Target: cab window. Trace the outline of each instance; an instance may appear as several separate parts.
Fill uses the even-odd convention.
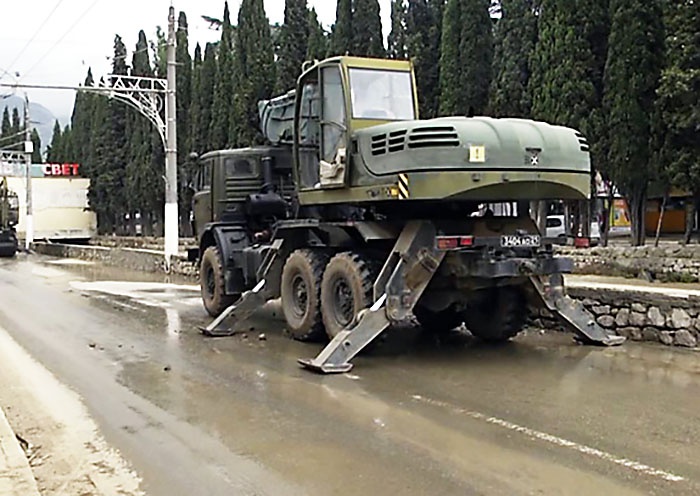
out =
[[[255,175],[255,169],[254,164],[250,159],[238,157],[234,158],[232,157],[224,159],[224,165],[227,177],[249,177]]]
[[[352,115],[354,119],[391,120],[413,120],[415,116],[413,100],[413,85],[410,71],[397,71],[370,69],[350,68],[349,73],[352,107]]]
[[[200,162],[200,166],[198,170],[198,177],[196,183],[198,191],[209,190],[211,187],[211,159],[206,161]]]

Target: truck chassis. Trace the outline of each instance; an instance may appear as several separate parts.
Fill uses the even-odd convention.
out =
[[[528,304],[549,310],[581,343],[604,346],[623,344],[626,338],[609,333],[600,327],[580,303],[566,296],[562,275],[572,271],[573,265],[569,259],[554,256],[551,244],[526,229],[529,220],[512,218],[490,219],[477,218],[462,222],[449,222],[429,219],[408,221],[397,231],[395,224],[362,221],[326,222],[311,220],[278,221],[266,242],[246,246],[241,237],[232,236],[231,226],[209,226],[225,264],[224,281],[231,288],[236,280],[250,288],[228,305],[212,323],[201,330],[204,335],[214,337],[234,335],[234,324],[248,318],[267,301],[282,297],[289,328],[290,313],[298,312],[304,324],[290,332],[294,337],[306,341],[318,338],[324,327],[331,340],[316,358],[298,360],[302,367],[320,373],[344,373],[352,368],[351,360],[390,327],[418,321],[439,331],[451,330],[466,319],[467,327],[477,336],[488,341],[504,341],[514,336],[523,327]],[[298,265],[297,259],[309,262],[317,280],[290,279],[288,267]],[[490,306],[490,314],[478,310],[485,305]],[[308,326],[308,318],[316,320]]]

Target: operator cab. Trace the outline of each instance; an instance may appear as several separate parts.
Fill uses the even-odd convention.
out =
[[[348,183],[350,154],[348,150],[354,131],[384,123],[418,119],[418,109],[412,64],[407,61],[385,60],[350,57],[336,57],[315,65],[304,72],[298,81],[294,128],[295,137],[294,150],[298,170],[294,171],[300,191],[308,190],[345,187]]]

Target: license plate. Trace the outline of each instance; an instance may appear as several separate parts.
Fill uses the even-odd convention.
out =
[[[529,234],[525,235],[505,235],[501,236],[501,247],[514,248],[520,247],[535,248],[540,247],[541,243],[541,239],[540,235],[532,235]]]

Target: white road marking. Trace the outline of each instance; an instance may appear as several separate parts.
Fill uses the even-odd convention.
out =
[[[464,409],[439,400],[430,399],[420,395],[412,395],[413,400],[429,405],[447,409],[457,414],[463,415],[522,434],[528,437],[566,448],[616,464],[650,476],[660,478],[672,482],[682,482],[685,478],[663,470],[657,469],[643,463],[614,455],[598,449],[543,432],[528,428],[496,417],[492,417],[478,412]]]

